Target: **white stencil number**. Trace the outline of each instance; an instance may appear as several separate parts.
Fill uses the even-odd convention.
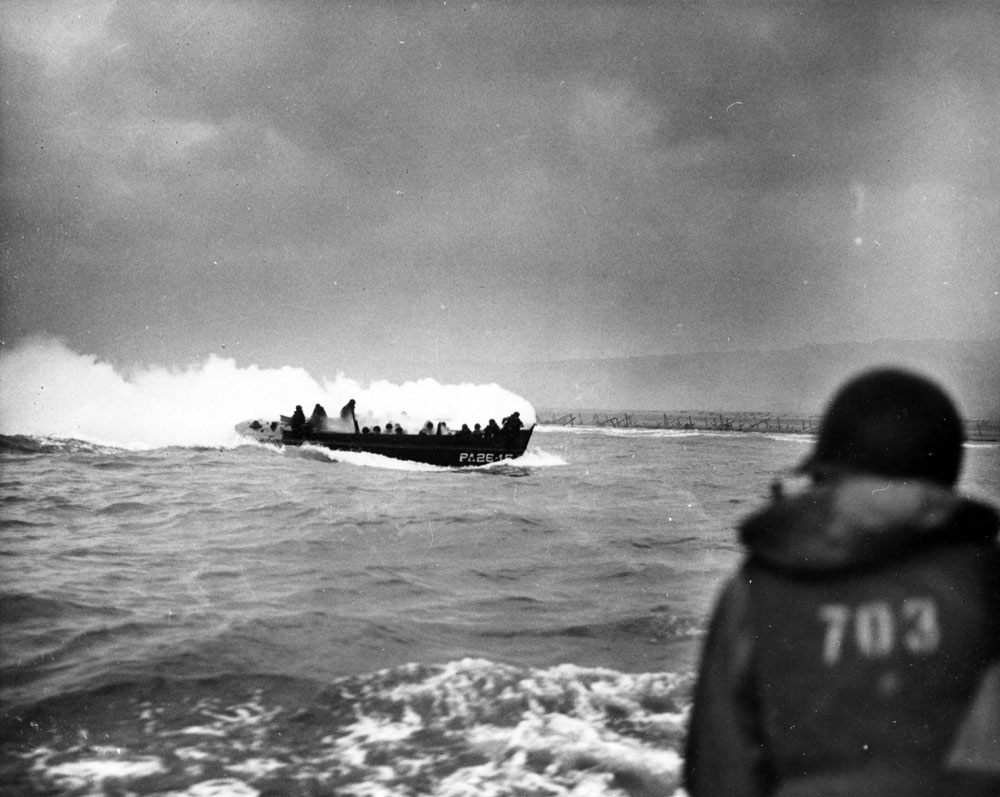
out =
[[[904,635],[903,642],[907,650],[916,655],[926,655],[936,651],[940,643],[940,630],[938,619],[937,606],[931,598],[908,598],[903,602],[902,613],[906,629]]]
[[[863,658],[878,659],[888,657],[899,644],[912,655],[927,655],[936,651],[940,643],[940,629],[936,604],[931,598],[906,598],[898,608],[885,601],[874,601],[854,607],[841,604],[828,604],[820,607],[819,616],[825,627],[822,654],[823,662],[829,666],[837,664],[842,658],[845,646],[850,643]]]

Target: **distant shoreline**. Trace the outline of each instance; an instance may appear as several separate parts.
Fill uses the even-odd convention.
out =
[[[680,411],[566,410],[545,409],[536,412],[538,422],[545,425],[566,426],[584,426],[608,428],[665,429],[671,430],[776,433],[813,435],[818,432],[821,416],[789,413]],[[965,422],[966,439],[971,442],[1000,442],[1000,419],[987,420],[973,419]]]

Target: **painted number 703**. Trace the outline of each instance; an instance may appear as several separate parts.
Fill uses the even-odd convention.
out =
[[[820,607],[819,615],[825,626],[822,656],[824,663],[830,666],[837,664],[844,654],[845,646],[850,645],[864,658],[875,659],[888,657],[899,645],[912,655],[928,655],[938,649],[941,636],[936,602],[930,598],[907,598],[894,607],[890,602],[876,601],[854,606],[839,604],[827,604]]]

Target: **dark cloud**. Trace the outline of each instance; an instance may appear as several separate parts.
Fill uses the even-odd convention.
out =
[[[985,3],[433,3],[361,4],[206,2],[6,4],[2,13],[3,340],[45,331],[102,356],[184,362],[228,340],[230,352],[252,361],[301,362],[301,352],[361,376],[377,376],[379,363],[435,355],[492,359],[638,354],[893,337],[985,338],[1000,335],[998,267],[997,10]]]

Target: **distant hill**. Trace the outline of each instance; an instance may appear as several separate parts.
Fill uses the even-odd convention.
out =
[[[495,382],[529,400],[536,408],[571,410],[590,407],[636,410],[720,410],[732,412],[820,413],[834,390],[849,376],[867,367],[890,364],[913,368],[939,380],[958,401],[967,418],[995,418],[1000,416],[1000,340],[988,341],[882,341],[871,343],[811,345],[793,349],[753,352],[688,353],[675,355],[521,363],[482,363],[452,360],[435,365],[442,381]]]

